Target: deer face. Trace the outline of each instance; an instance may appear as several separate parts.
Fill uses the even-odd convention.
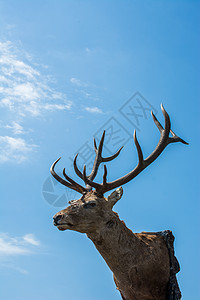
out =
[[[87,233],[96,231],[102,224],[108,220],[109,216],[113,214],[112,209],[113,205],[121,198],[123,191],[121,187],[120,187],[110,195],[107,199],[95,191],[91,191],[82,196],[79,200],[74,200],[70,201],[70,206],[62,210],[56,214],[53,218],[54,224],[58,229],[63,231],[68,229],[76,231],[83,233]]]

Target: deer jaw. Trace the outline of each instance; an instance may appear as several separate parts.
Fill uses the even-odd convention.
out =
[[[122,186],[115,191],[110,194],[107,199],[95,191],[92,190],[84,195],[78,200],[73,200],[69,202],[71,205],[54,215],[53,220],[54,220],[54,224],[59,230],[63,231],[68,229],[70,230],[77,231],[83,233],[87,233],[98,232],[102,228],[103,224],[105,224],[115,216],[115,214],[112,210],[112,208],[118,200],[122,197],[123,191]]]

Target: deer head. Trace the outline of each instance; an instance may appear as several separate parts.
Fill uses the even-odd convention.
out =
[[[112,182],[107,182],[107,169],[105,164],[104,167],[103,183],[101,184],[94,182],[99,167],[102,162],[106,163],[116,158],[119,154],[123,147],[118,150],[114,155],[106,158],[102,157],[102,152],[105,135],[105,131],[103,132],[98,149],[94,138],[94,147],[96,154],[92,171],[90,175],[86,175],[86,166],[84,166],[82,173],[77,166],[77,159],[78,153],[75,157],[74,162],[74,169],[76,173],[84,182],[86,186],[83,186],[73,180],[66,174],[65,169],[63,169],[63,175],[65,179],[61,178],[54,170],[55,166],[60,159],[60,158],[55,161],[51,167],[50,171],[54,178],[64,185],[82,194],[82,197],[78,200],[73,200],[69,202],[70,206],[60,211],[53,217],[55,226],[60,230],[64,230],[68,229],[78,231],[84,233],[89,233],[97,230],[105,223],[111,222],[115,215],[115,213],[111,210],[114,205],[121,197],[123,193],[123,190],[121,186],[130,181],[134,178],[154,161],[162,152],[169,143],[180,142],[187,144],[184,140],[177,136],[171,129],[170,119],[169,116],[161,104],[161,108],[165,121],[165,127],[163,127],[152,112],[151,113],[155,123],[160,132],[160,139],[154,151],[144,160],[142,150],[136,136],[136,131],[134,131],[134,140],[138,155],[139,160],[137,165],[134,169],[124,176]],[[104,198],[104,193],[114,189],[116,189],[108,198]],[[168,136],[171,132],[171,137]]]
[[[64,230],[68,229],[88,234],[97,231],[113,219],[114,213],[112,210],[113,205],[121,198],[123,192],[122,188],[119,188],[111,194],[107,199],[103,197],[103,195],[95,191],[91,190],[86,193],[78,200],[73,200],[69,202],[71,204],[67,208],[59,212],[53,217],[54,221],[54,225],[60,230]]]

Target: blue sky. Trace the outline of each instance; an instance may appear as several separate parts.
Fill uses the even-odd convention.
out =
[[[51,180],[49,169],[54,160],[61,156],[58,172],[65,166],[70,175],[75,179],[70,159],[79,151],[82,155],[79,160],[80,167],[85,162],[90,165],[92,154],[91,150],[93,136],[99,137],[104,128],[108,128],[108,134],[105,143],[104,155],[109,155],[125,144],[119,158],[108,166],[108,181],[116,179],[132,169],[138,161],[131,136],[135,128],[145,156],[152,152],[160,136],[150,116],[149,110],[153,109],[159,120],[164,122],[159,104],[163,103],[171,118],[172,128],[179,136],[188,141],[190,145],[170,144],[158,160],[134,180],[124,186],[124,195],[115,208],[119,215],[134,232],[172,230],[175,236],[175,250],[181,266],[178,279],[184,299],[198,300],[200,296],[198,281],[199,273],[199,162],[198,158],[199,138],[199,72],[200,68],[199,15],[200,1],[42,1],[0,0],[0,156],[1,178],[0,257],[0,296],[6,300],[45,299],[52,300],[60,297],[72,300],[84,300],[121,299],[116,289],[109,269],[90,241],[85,235],[70,231],[60,232],[52,225],[52,215],[67,205],[67,200],[79,197]],[[109,127],[118,132],[118,141],[109,138]],[[131,106],[137,116],[130,114]],[[143,112],[140,105],[147,109]],[[84,149],[89,150],[85,155]]]

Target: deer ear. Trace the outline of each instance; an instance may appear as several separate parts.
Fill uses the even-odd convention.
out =
[[[109,204],[111,207],[112,208],[122,196],[123,194],[123,189],[124,188],[120,187],[118,188],[113,192],[109,195],[107,199]]]

